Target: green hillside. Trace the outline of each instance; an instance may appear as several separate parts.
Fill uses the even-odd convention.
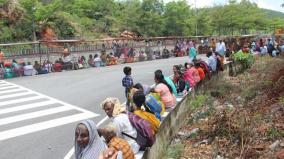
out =
[[[266,9],[261,8],[260,10],[266,14],[268,18],[284,18],[284,13],[279,11],[277,11]]]

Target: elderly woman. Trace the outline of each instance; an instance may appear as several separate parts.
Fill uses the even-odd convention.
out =
[[[111,123],[104,127],[104,137],[108,145],[108,148],[112,148],[116,150],[117,151],[121,151],[122,153],[123,159],[135,159],[133,151],[130,146],[128,142],[125,140],[121,138],[117,137],[117,127],[112,123]]]
[[[131,147],[134,153],[136,153],[139,151],[140,147],[137,142],[133,139],[123,134],[127,134],[135,138],[137,137],[137,133],[136,129],[132,126],[126,113],[126,107],[121,105],[118,98],[107,98],[102,102],[101,106],[108,116],[113,124],[116,125],[117,129],[117,136],[127,141]]]
[[[84,120],[77,125],[75,132],[75,159],[94,159],[99,158],[101,152],[103,152],[107,147],[106,145],[100,137],[97,130],[96,126],[94,122],[90,120]]]

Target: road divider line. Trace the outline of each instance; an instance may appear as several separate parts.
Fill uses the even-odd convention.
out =
[[[32,92],[23,92],[21,93],[17,93],[13,94],[5,95],[0,96],[0,100],[3,99],[17,97],[28,95],[33,94]]]
[[[15,100],[10,100],[2,102],[0,102],[0,107],[3,106],[11,104],[15,104],[23,102],[35,100],[40,99],[45,99],[43,97],[39,96],[34,96],[32,97],[22,98]]]
[[[99,116],[99,114],[91,113],[81,113],[79,114],[73,115],[55,119],[47,121],[29,125],[17,128],[4,131],[0,132],[0,141],[1,141],[16,137],[31,133],[37,132],[43,130],[59,126],[71,123],[85,119],[94,117]]]
[[[25,110],[35,108],[41,107],[53,104],[57,104],[56,103],[55,101],[45,101],[41,102],[35,103],[24,105],[19,106],[8,108],[0,109],[0,115],[3,114],[14,112],[21,111],[21,110]]]
[[[0,117],[0,126],[2,125],[6,125],[8,124],[17,122],[27,120],[36,118],[50,115],[71,110],[73,109],[68,106],[59,106],[61,107],[52,108],[44,110],[34,112],[30,113],[23,114],[9,117],[1,119]]]

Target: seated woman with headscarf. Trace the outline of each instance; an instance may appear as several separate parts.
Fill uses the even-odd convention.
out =
[[[165,80],[163,75],[161,71],[157,70],[156,72],[155,70],[155,81],[156,85],[152,91],[153,92],[159,93],[161,97],[162,102],[165,104],[166,108],[170,108],[175,106],[176,100],[175,96],[171,93],[173,92],[172,88]]]
[[[144,93],[142,91],[138,91],[134,93],[133,97],[133,101],[135,105],[134,110],[134,114],[145,120],[149,122],[154,134],[156,134],[158,130],[159,125],[160,127],[160,122],[158,118],[154,115],[146,105],[145,103],[146,99]]]
[[[110,119],[112,123],[116,125],[117,129],[117,133],[118,137],[120,137],[126,140],[132,148],[133,152],[136,153],[139,151],[140,147],[137,142],[133,139],[125,135],[123,135],[123,133],[127,134],[135,138],[137,137],[137,133],[136,129],[132,126],[129,120],[128,116],[126,112],[126,107],[121,105],[118,98],[106,98],[101,104],[102,109],[106,112],[107,115]]]
[[[90,120],[84,120],[77,125],[75,132],[75,159],[95,159],[99,158],[101,152],[102,153],[106,148],[107,150],[107,146],[100,137],[97,130],[96,126],[94,122]]]
[[[117,151],[121,151],[123,159],[132,159],[136,158],[134,156],[133,149],[132,151],[131,147],[127,141],[123,139],[118,137],[117,134],[117,127],[113,124],[111,123],[106,126],[105,126],[103,130],[104,130],[104,134],[103,135],[108,145],[108,148],[112,148],[116,150]]]

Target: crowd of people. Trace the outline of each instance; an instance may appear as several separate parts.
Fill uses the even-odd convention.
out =
[[[75,70],[92,67],[101,67],[119,64],[120,63],[130,63],[138,61],[152,60],[157,59],[170,57],[170,53],[167,49],[163,49],[161,54],[160,51],[153,51],[150,47],[146,47],[145,51],[141,50],[136,54],[136,50],[133,48],[121,47],[117,44],[118,45],[114,45],[112,52],[108,53],[104,50],[99,54],[90,54],[87,58],[84,56],[80,56],[72,54],[67,48],[64,48],[62,52],[61,57],[53,62],[49,60],[44,60],[43,63],[34,60],[34,64],[28,61],[12,59],[13,60],[5,59],[5,53],[0,50],[0,79],[16,77],[37,75],[50,73],[53,72],[59,72],[67,70]]]
[[[30,62],[26,62],[23,60],[18,60],[14,59],[10,61],[11,60],[6,60],[3,52],[1,50],[0,57],[0,79],[25,76],[30,76],[43,74],[47,74],[53,72],[61,72],[67,70],[75,70],[92,67],[100,67],[114,65],[118,64],[118,58],[113,55],[113,53],[107,54],[106,52],[102,52],[99,57],[99,53],[94,55],[90,54],[88,59],[84,56],[77,58],[68,52],[63,52],[62,56],[58,59],[53,62],[49,61],[50,60],[45,60],[40,65],[39,61],[34,61],[34,65]]]
[[[216,67],[217,59],[211,52],[209,58],[212,58],[214,64],[212,65],[200,59],[195,59],[191,62],[173,66],[173,76],[165,77],[161,69],[154,72],[154,79],[155,85],[150,86],[139,83],[134,83],[134,80],[132,76],[132,68],[127,66],[123,68],[124,77],[121,82],[125,90],[124,92],[126,101],[127,101],[125,105],[121,104],[118,98],[111,97],[107,98],[101,103],[101,107],[109,118],[111,122],[104,127],[97,128],[93,121],[89,120],[84,121],[78,124],[75,131],[75,155],[76,159],[88,158],[88,156],[101,159],[106,158],[116,158],[133,159],[138,152],[152,146],[155,141],[155,135],[157,134],[160,124],[164,120],[166,112],[170,112],[177,104],[177,98],[182,98],[193,88],[199,83],[203,81],[207,76],[210,80],[210,73],[217,71]],[[90,140],[88,142],[83,140]]]
[[[196,53],[194,42],[192,46],[187,49],[189,58],[189,62],[179,65],[173,65],[173,76],[165,77],[161,69],[154,72],[154,79],[155,85],[149,86],[139,83],[134,83],[133,77],[131,76],[132,68],[127,66],[122,70],[125,76],[122,80],[122,85],[125,89],[124,94],[125,94],[126,104],[124,105],[120,103],[119,99],[110,97],[106,99],[101,103],[101,107],[109,118],[110,122],[108,125],[102,128],[97,128],[91,120],[84,121],[77,125],[76,129],[75,144],[76,149],[75,153],[76,159],[86,158],[83,156],[91,156],[94,158],[119,158],[132,159],[140,151],[152,146],[155,141],[155,136],[159,130],[158,130],[161,123],[165,117],[165,112],[170,112],[177,104],[177,98],[183,97],[200,82],[207,78],[210,80],[212,74],[223,70],[224,59],[226,50],[226,44],[221,40],[217,43],[215,48],[210,48],[211,51],[207,52],[208,59],[206,61],[196,58]],[[253,52],[258,51],[253,42],[249,46],[245,45],[242,49],[250,48]],[[92,131],[86,134],[81,138],[81,134],[87,131]],[[89,142],[83,142],[84,137],[89,139]],[[195,56],[191,56],[191,51],[195,51]],[[85,123],[92,123],[93,126],[89,128],[90,124],[83,124]],[[95,139],[89,134],[95,134]],[[270,55],[273,56],[273,49]],[[271,40],[268,40],[268,45]],[[94,149],[90,151],[92,147]]]

